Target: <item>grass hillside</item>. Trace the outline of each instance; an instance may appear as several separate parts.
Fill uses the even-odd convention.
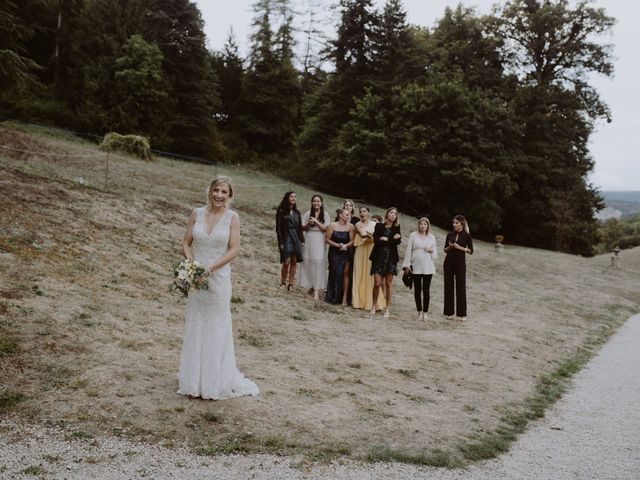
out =
[[[452,466],[497,454],[564,389],[567,379],[628,316],[639,311],[640,250],[623,252],[631,260],[615,271],[608,268],[608,257],[589,259],[506,244],[503,255],[496,254],[493,245],[477,241],[475,254],[468,259],[469,319],[464,324],[442,318],[442,254],[432,287],[431,322],[416,323],[412,294],[398,279],[391,320],[370,319],[366,312],[316,303],[300,289],[291,293],[278,289],[278,256],[274,228],[275,207],[289,186],[271,175],[229,166],[214,167],[163,159],[144,161],[121,155],[109,157],[107,189],[105,183],[105,157],[94,145],[64,135],[0,123],[0,372],[0,413],[62,427],[72,437],[90,439],[99,434],[121,435],[166,445],[188,445],[204,455],[231,452],[276,452],[316,460],[345,456],[370,460],[387,459]],[[235,179],[237,195],[234,205],[241,218],[242,250],[233,264],[233,313],[238,367],[262,388],[259,397],[218,402],[186,399],[176,393],[185,301],[168,293],[171,266],[180,256],[181,241],[189,210],[204,203],[204,189],[215,172],[229,173]],[[294,185],[301,207],[306,208],[313,191]],[[404,235],[415,229],[415,219],[401,215]],[[336,208],[342,200],[325,195],[326,207]],[[441,249],[445,232],[435,229]]]

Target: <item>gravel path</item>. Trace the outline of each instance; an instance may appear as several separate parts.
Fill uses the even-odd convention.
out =
[[[515,443],[511,451],[498,459],[480,463],[464,470],[453,471],[396,464],[367,464],[344,462],[307,469],[298,465],[298,459],[262,455],[207,458],[195,455],[184,449],[169,449],[139,444],[108,437],[91,440],[66,440],[63,431],[37,426],[28,426],[10,418],[0,422],[0,479],[27,478],[32,474],[44,478],[69,479],[128,479],[144,477],[158,479],[337,479],[397,479],[418,478],[438,480],[487,479],[557,479],[638,480],[640,474],[640,314],[629,320],[582,372],[576,376],[573,390],[566,394],[547,414],[546,418],[537,423]]]

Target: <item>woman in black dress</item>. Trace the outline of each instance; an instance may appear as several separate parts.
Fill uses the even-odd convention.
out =
[[[446,237],[444,250],[446,254],[444,261],[444,315],[450,320],[455,313],[459,320],[464,321],[467,315],[466,294],[466,254],[473,254],[473,246],[467,222],[464,216],[460,215],[456,215],[452,221],[453,229]],[[454,280],[455,282],[455,312],[454,309]]]
[[[281,281],[280,286],[283,287],[288,278],[287,289],[290,292],[293,288],[297,267],[297,263],[303,261],[302,254],[302,249],[304,245],[304,237],[302,227],[301,215],[296,205],[296,194],[292,191],[288,191],[284,196],[277,210],[276,217],[276,230],[280,254],[280,261],[282,265],[281,272]]]
[[[349,261],[350,251],[355,239],[355,227],[350,223],[351,216],[349,211],[345,209],[340,208],[336,210],[338,217],[338,221],[330,225],[325,232],[325,240],[329,247],[328,259],[329,267],[329,273],[325,297],[326,303],[347,305],[347,297],[350,275],[350,265]]]
[[[374,246],[369,258],[372,262],[371,273],[374,277],[373,300],[374,307],[370,315],[375,316],[375,306],[377,303],[379,292],[384,278],[385,288],[386,309],[383,318],[389,318],[390,314],[389,309],[391,301],[393,290],[392,284],[393,278],[397,273],[397,264],[399,261],[398,246],[401,242],[401,236],[397,208],[391,207],[386,210],[384,221],[376,224],[373,236],[374,242]]]

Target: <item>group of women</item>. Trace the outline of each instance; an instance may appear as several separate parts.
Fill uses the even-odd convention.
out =
[[[297,282],[319,301],[324,290],[326,302],[371,311],[372,316],[378,311],[384,311],[383,317],[388,319],[393,295],[393,277],[398,274],[399,253],[398,246],[402,240],[397,209],[393,207],[388,208],[383,218],[371,214],[369,206],[361,206],[356,217],[353,202],[345,199],[342,207],[338,208],[333,223],[325,210],[321,195],[313,195],[310,209],[303,214],[298,210],[296,192],[285,192],[276,214],[276,225],[281,265],[281,286],[292,291],[299,263],[302,268]],[[447,235],[445,243],[444,277],[445,291],[444,315],[451,319],[455,313],[460,320],[466,319],[466,269],[465,256],[474,252],[467,223],[463,216],[457,215],[453,220],[453,231]],[[428,320],[431,281],[436,269],[434,261],[438,258],[435,236],[431,233],[429,220],[425,217],[419,219],[417,229],[409,237],[402,268],[411,278],[419,320]]]
[[[353,215],[353,202],[348,200],[336,211],[337,217],[331,222],[320,195],[313,195],[310,210],[301,216],[296,204],[296,193],[287,191],[278,209],[276,225],[281,262],[281,284],[291,291],[299,261],[303,266],[298,282],[320,300],[320,292],[326,289],[325,300],[330,303],[352,304],[357,309],[384,310],[387,318],[392,298],[393,276],[397,274],[398,252],[401,236],[397,209],[390,207],[383,218],[372,216],[368,207],[360,206],[358,220]],[[240,251],[240,224],[238,214],[228,207],[235,193],[231,178],[217,174],[211,181],[207,190],[207,205],[194,209],[189,216],[183,242],[183,252],[186,259],[197,261],[206,267],[208,289],[192,291],[188,294],[184,337],[178,377],[178,393],[191,397],[217,400],[259,394],[259,387],[239,371],[236,365],[231,314],[231,276],[230,263]],[[444,266],[445,282],[445,315],[450,316],[455,313],[461,318],[466,317],[465,276],[465,255],[473,252],[472,241],[464,217],[456,216],[453,221],[453,231],[447,235]],[[403,266],[406,271],[411,270],[419,318],[425,320],[429,305],[429,288],[437,257],[436,240],[430,232],[428,219],[420,218],[417,231],[410,235]],[[456,298],[454,311],[454,280],[456,289]],[[326,265],[328,244],[328,276]]]

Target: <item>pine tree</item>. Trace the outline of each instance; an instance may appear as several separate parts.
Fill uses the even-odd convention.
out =
[[[43,68],[27,54],[27,42],[31,35],[30,26],[20,14],[18,4],[11,0],[5,0],[0,5],[0,101],[6,101],[29,95],[33,95],[42,87],[36,75]]]
[[[386,0],[383,11],[374,33],[375,42],[372,62],[374,91],[384,94],[389,95],[392,87],[403,84],[415,79],[415,69],[409,65],[412,56],[413,44],[409,27],[406,20],[406,13],[403,9],[401,0]]]
[[[246,88],[243,92],[242,101],[242,119],[244,135],[247,143],[255,154],[259,155],[261,161],[272,161],[274,156],[285,157],[291,154],[295,135],[297,112],[296,100],[298,96],[298,87],[297,74],[293,66],[293,44],[290,9],[288,0],[281,0],[275,4],[276,10],[274,14],[274,3],[270,0],[260,0],[254,4],[255,17],[250,56],[250,63],[246,78]],[[272,18],[276,15],[280,15],[280,26],[275,36],[272,30]]]
[[[111,125],[115,131],[141,134],[150,138],[152,145],[157,145],[166,136],[165,120],[170,114],[167,107],[168,85],[163,75],[162,68],[163,55],[158,46],[147,42],[139,35],[132,35],[121,50],[121,56],[115,59],[115,70],[113,87],[114,95],[114,105],[110,113]]]
[[[238,47],[232,28],[228,35],[225,43],[223,52],[218,56],[217,70],[219,81],[221,106],[218,124],[224,129],[229,130],[233,130],[233,126],[237,124],[239,112],[239,103],[243,89],[244,79],[244,73],[243,61],[239,55],[238,51]]]
[[[218,80],[215,75],[214,59],[205,46],[204,24],[200,12],[195,4],[187,0],[149,0],[146,13],[148,19],[145,37],[153,40],[160,48],[164,56],[163,70],[170,84],[170,116],[167,120],[170,141],[168,147],[176,152],[188,155],[203,157],[209,160],[219,160],[222,153],[214,117],[219,108]]]
[[[116,59],[121,55],[121,50],[131,36],[141,32],[143,28],[143,18],[144,6],[141,1],[123,2],[116,0],[94,0],[87,3],[86,9],[82,11],[77,20],[78,29],[74,34],[74,41],[69,41],[65,48],[68,63],[64,67],[65,75],[69,80],[67,88],[72,94],[62,94],[62,97],[77,114],[86,129],[96,132],[106,132],[114,129],[114,119],[111,114],[117,107],[117,98],[113,89],[116,69]]]
[[[364,95],[367,87],[371,86],[373,77],[372,60],[374,53],[374,45],[375,29],[378,23],[378,17],[372,6],[372,0],[340,0],[341,18],[336,39],[332,41],[329,57],[334,63],[335,69],[323,86],[305,99],[304,112],[305,123],[298,140],[300,154],[307,163],[324,165],[326,174],[332,171],[332,156],[330,149],[343,125],[349,121],[349,112],[354,107],[356,100]]]

